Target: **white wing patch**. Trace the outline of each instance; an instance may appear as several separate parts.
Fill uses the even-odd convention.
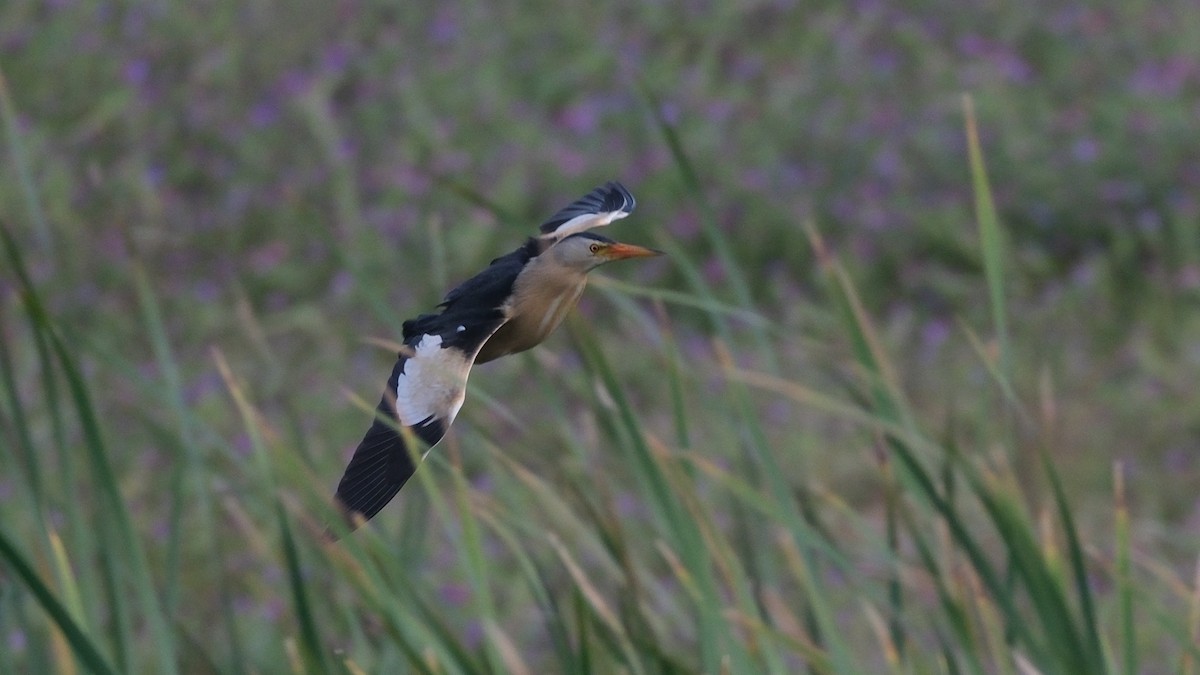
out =
[[[618,219],[631,215],[626,211],[619,210],[609,212],[579,215],[558,226],[551,234],[556,238],[561,239],[575,233],[598,227],[607,225]]]
[[[451,424],[463,404],[467,381],[473,358],[468,358],[457,349],[441,348],[442,336],[426,334],[422,336],[413,353],[405,362],[403,373],[397,378],[396,399],[396,411],[400,422],[407,426],[413,426],[431,417],[442,420],[447,427]]]

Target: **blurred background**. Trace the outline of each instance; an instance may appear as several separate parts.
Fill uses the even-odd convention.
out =
[[[496,450],[557,487],[594,472],[612,482],[612,516],[638,525],[644,495],[619,489],[626,459],[612,452],[587,352],[599,348],[645,429],[736,472],[749,418],[796,488],[818,484],[870,523],[882,523],[884,499],[873,434],[775,393],[755,390],[734,418],[720,359],[850,401],[864,388],[854,340],[839,321],[811,232],[817,232],[856,290],[910,413],[928,436],[983,456],[1008,453],[1032,513],[1048,502],[1031,447],[1047,451],[1089,550],[1111,550],[1114,463],[1120,462],[1132,516],[1132,548],[1155,562],[1156,578],[1191,580],[1200,533],[1200,38],[1200,6],[1193,2],[620,2],[616,3],[152,2],[8,0],[0,6],[0,89],[5,139],[0,170],[0,224],[12,236],[52,321],[77,360],[91,393],[117,483],[156,579],[168,579],[171,622],[197,632],[224,610],[202,590],[222,578],[242,626],[291,626],[283,561],[230,543],[218,570],[205,559],[209,537],[185,534],[200,521],[220,533],[231,512],[269,523],[272,489],[252,467],[258,443],[303,461],[312,496],[333,486],[371,418],[354,397],[376,402],[394,356],[366,340],[398,338],[400,321],[431,308],[451,286],[517,245],[549,214],[607,179],[621,180],[638,197],[638,211],[605,234],[672,251],[669,259],[607,268],[569,326],[533,353],[480,368],[440,468],[422,468],[437,485],[460,475],[483,496],[498,492]],[[58,417],[23,311],[14,266],[0,262],[0,328],[16,394],[1,405],[0,514],[16,542],[41,526],[26,508],[30,461],[13,424],[20,414],[42,461],[44,519],[63,530],[93,519],[90,481],[55,470],[84,432]],[[435,515],[423,491],[410,487],[371,525],[448,616],[449,632],[475,645],[471,587],[453,565],[463,548],[453,519]],[[968,156],[964,94],[970,95],[1001,231],[1008,337],[997,342]],[[36,624],[0,619],[13,667],[35,664]],[[214,664],[242,653],[250,669],[284,653],[283,641],[209,645]],[[258,413],[247,426],[216,364],[223,359]],[[104,546],[77,534],[80,569]],[[664,640],[689,670],[687,634]],[[535,655],[538,638],[515,634],[518,652]],[[1002,350],[1008,392],[990,375]],[[83,610],[98,627],[112,620],[103,610]],[[29,601],[14,589],[0,607]],[[193,515],[201,494],[213,516]],[[673,387],[663,364],[684,373]]]

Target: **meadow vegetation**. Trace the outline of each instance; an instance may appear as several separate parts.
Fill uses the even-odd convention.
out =
[[[1194,2],[896,3],[713,3],[47,2],[6,0],[0,13],[0,672],[788,673],[1196,673],[1200,668],[1200,134],[1200,6]],[[605,269],[565,327],[538,350],[477,368],[459,421],[397,499],[367,527],[330,545],[319,534],[334,517],[328,500],[391,367],[401,321],[435,305],[445,290],[517,244],[558,207],[611,178],[638,196],[638,210],[605,233],[668,251],[666,259]]]

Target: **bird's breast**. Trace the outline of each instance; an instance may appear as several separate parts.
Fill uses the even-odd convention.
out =
[[[586,285],[586,276],[569,285],[553,286],[545,284],[516,289],[510,311],[511,317],[485,344],[475,362],[482,363],[502,356],[527,350],[539,344],[557,328],[570,310],[575,306]]]

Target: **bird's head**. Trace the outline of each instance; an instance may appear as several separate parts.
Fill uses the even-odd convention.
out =
[[[650,257],[664,255],[662,251],[619,242],[591,232],[581,232],[566,237],[550,248],[549,252],[563,265],[585,272],[605,263],[624,259]]]

